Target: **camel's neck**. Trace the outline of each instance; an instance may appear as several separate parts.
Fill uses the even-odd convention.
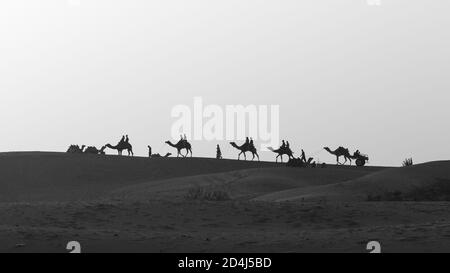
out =
[[[335,151],[331,151],[330,149],[324,149],[331,154],[335,155],[336,154]]]
[[[235,143],[231,143],[231,145],[235,148],[240,150],[242,148],[239,146]]]
[[[117,149],[117,146],[113,146],[110,144],[109,144],[105,145],[105,146],[111,149]]]
[[[168,140],[168,145],[174,147],[176,147],[176,145],[169,141]]]

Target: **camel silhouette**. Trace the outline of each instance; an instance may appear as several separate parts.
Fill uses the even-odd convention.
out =
[[[83,145],[80,149],[79,145],[70,145],[69,149],[68,147],[67,153],[83,153],[84,149],[87,146]]]
[[[85,149],[84,153],[91,154],[96,154],[105,155],[104,149],[105,151],[106,147],[107,146],[103,146],[100,150],[98,149],[94,146],[90,146]]]
[[[192,156],[192,151],[191,144],[186,140],[181,140],[176,144],[174,144],[170,141],[166,141],[165,143],[172,147],[176,148],[177,150],[177,157],[181,156],[180,155],[183,157],[187,157],[190,152],[191,158]],[[185,149],[186,150],[186,154],[184,155],[181,154],[181,151],[181,150]]]
[[[281,162],[283,162],[283,155],[287,155],[289,159],[289,160],[293,158],[294,158],[293,153],[291,149],[287,147],[280,147],[280,148],[276,150],[271,147],[268,147],[269,150],[273,152],[278,154],[276,158],[276,162],[278,162],[278,157],[281,157]]]
[[[328,147],[324,147],[325,150],[331,154],[336,156],[337,164],[339,164],[346,165],[344,164],[348,161],[350,161],[350,166],[352,162],[352,157],[350,154],[349,150],[343,147],[339,147],[334,151],[330,150]],[[339,159],[342,155],[346,161],[344,163],[340,163]]]
[[[157,154],[153,154],[149,157],[154,158],[166,158],[171,156],[173,154],[169,153],[165,154],[167,155],[161,156],[158,152]]]
[[[118,155],[122,155],[122,151],[125,150],[127,150],[128,154],[128,156],[134,156],[133,150],[132,149],[132,145],[128,142],[120,141],[117,145],[113,146],[110,144],[106,144],[105,147],[118,151]]]
[[[230,142],[230,145],[239,150],[240,150],[240,153],[238,155],[238,160],[240,160],[240,157],[242,153],[244,156],[245,161],[246,159],[246,152],[251,152],[253,156],[252,161],[255,159],[255,155],[257,158],[259,162],[259,156],[255,147],[249,143],[244,143],[243,145],[239,146],[234,142]]]

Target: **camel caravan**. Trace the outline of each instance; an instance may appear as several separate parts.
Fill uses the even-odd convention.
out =
[[[276,154],[275,162],[278,163],[279,158],[282,164],[284,162],[283,157],[284,155],[288,157],[287,166],[292,167],[316,167],[317,165],[313,157],[307,158],[303,148],[301,151],[301,156],[296,158],[290,147],[289,141],[282,140],[281,146],[277,149],[270,147],[267,149]],[[128,135],[122,137],[118,144],[114,146],[109,143],[98,149],[94,146],[87,147],[84,145],[72,145],[68,148],[67,153],[78,154],[90,154],[105,155],[105,149],[107,148],[118,151],[118,155],[122,155],[123,151],[127,151],[128,156],[134,156],[132,145],[130,144]],[[338,165],[345,165],[348,161],[351,166],[354,159],[357,167],[365,166],[369,159],[369,156],[363,154],[358,150],[352,154],[350,153],[349,149],[343,147],[339,147],[334,151],[327,147],[323,149],[336,157],[336,161]],[[252,153],[252,162],[256,158],[259,162],[260,160],[258,153],[252,138],[246,137],[245,142],[241,145],[239,145],[234,142],[230,142],[230,145],[239,151],[238,156],[238,160],[240,160],[242,154],[245,160],[247,160],[247,152]],[[179,141],[175,144],[170,141],[164,143],[177,150],[177,157],[181,157],[185,158],[189,156],[192,157],[192,146],[187,139],[186,135],[181,135]],[[158,153],[153,155],[151,146],[148,146],[148,158],[166,158],[171,156],[171,153],[167,153],[163,156]],[[216,159],[222,159],[222,153],[219,145],[216,146]],[[343,157],[345,161],[342,164],[339,159]],[[322,163],[321,166],[325,167],[326,163]]]

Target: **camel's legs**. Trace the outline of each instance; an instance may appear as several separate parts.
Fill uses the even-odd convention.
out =
[[[240,160],[240,157],[243,152],[241,151],[238,155],[238,160]]]

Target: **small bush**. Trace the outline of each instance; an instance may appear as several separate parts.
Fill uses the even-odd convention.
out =
[[[412,166],[413,164],[413,160],[412,158],[408,158],[404,160],[402,164],[404,168],[405,167]]]
[[[224,190],[219,190],[210,188],[202,187],[194,187],[190,189],[186,195],[185,198],[189,200],[218,201],[224,201],[231,200],[231,198],[228,192]]]

